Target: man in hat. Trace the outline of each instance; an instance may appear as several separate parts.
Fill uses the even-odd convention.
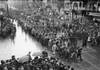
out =
[[[82,52],[83,48],[82,47],[78,47],[77,52],[77,58],[80,58],[80,61],[82,61]]]
[[[29,62],[32,60],[31,53],[30,51],[27,55],[28,57],[29,55]]]
[[[4,68],[5,63],[2,59],[1,61],[0,70],[3,70]]]

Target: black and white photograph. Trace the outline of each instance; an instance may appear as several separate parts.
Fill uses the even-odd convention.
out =
[[[100,70],[100,0],[0,0],[0,70]]]

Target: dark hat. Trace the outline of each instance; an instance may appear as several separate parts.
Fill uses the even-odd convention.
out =
[[[4,64],[5,63],[4,60],[1,60],[1,64]]]

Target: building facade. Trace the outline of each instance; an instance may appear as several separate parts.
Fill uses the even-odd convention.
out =
[[[64,3],[64,9],[66,16],[65,14],[66,19],[70,22],[72,21],[72,5],[70,1],[71,0],[65,0]]]

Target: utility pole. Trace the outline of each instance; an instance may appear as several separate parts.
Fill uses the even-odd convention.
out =
[[[6,0],[7,8],[7,12],[9,18],[9,9],[8,4],[8,0]]]
[[[7,11],[7,15],[9,18],[9,9],[8,4],[8,0],[3,0],[3,4],[4,4]]]

